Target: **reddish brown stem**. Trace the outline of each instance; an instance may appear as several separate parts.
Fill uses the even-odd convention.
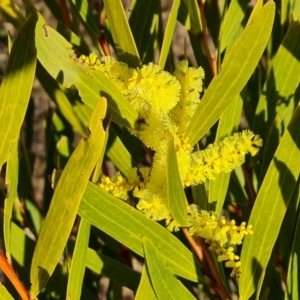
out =
[[[22,300],[28,300],[29,298],[28,292],[27,291],[24,287],[20,281],[12,268],[7,261],[3,254],[0,251],[0,268],[4,273],[13,285],[19,294]]]
[[[285,285],[286,287],[287,285],[287,277],[286,272],[284,268],[281,260],[279,256],[279,253],[275,250],[274,249],[273,255],[276,265],[278,266],[279,272],[281,276],[282,280]]]
[[[59,0],[60,5],[63,18],[65,26],[70,29],[72,29],[72,25],[69,12],[68,7],[66,1],[67,0]]]
[[[217,74],[217,66],[216,59],[212,57],[210,50],[208,46],[208,40],[207,33],[206,22],[204,14],[204,2],[201,0],[198,1],[201,21],[203,29],[203,31],[198,37],[199,40],[202,45],[203,48],[207,57],[213,76],[216,76]]]
[[[251,200],[251,204],[253,205],[255,201],[256,197],[256,193],[253,185],[252,176],[252,170],[248,169],[247,169],[245,165],[242,165],[243,174],[244,174],[247,186],[250,194]]]
[[[207,246],[202,238],[197,238],[197,240],[191,236],[188,232],[187,228],[182,228],[182,230],[193,249],[200,262],[206,273],[206,275],[211,279],[210,286],[218,293],[222,300],[230,299],[230,297],[227,291],[224,286],[217,270],[211,253]]]
[[[104,27],[105,29],[105,23],[107,18],[106,15],[102,15],[100,18],[100,31],[99,42],[106,56],[111,56],[110,50],[105,36],[105,32]]]

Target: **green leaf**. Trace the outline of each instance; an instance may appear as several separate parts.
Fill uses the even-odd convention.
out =
[[[154,300],[158,299],[153,289],[150,278],[149,277],[149,273],[146,268],[146,265],[144,264],[142,271],[141,281],[140,282],[137,292],[135,296],[135,300],[143,300],[145,299],[150,300]]]
[[[276,116],[278,116],[282,121],[290,105],[294,106],[293,99],[293,95],[299,83],[300,77],[300,45],[298,41],[300,38],[300,21],[296,21],[291,24],[288,31],[283,40],[273,61],[272,67],[269,73],[257,106],[254,122],[253,129],[255,133],[259,133],[264,140],[270,128],[270,127]]]
[[[191,187],[192,191],[193,199],[195,204],[199,206],[201,209],[206,210],[211,210],[211,209],[208,204],[208,198],[205,183],[204,183],[194,186]],[[211,204],[215,204],[213,201]]]
[[[93,108],[101,96],[105,96],[108,101],[108,114],[112,116],[112,121],[124,126],[133,128],[136,120],[138,119],[137,113],[123,95],[105,75],[98,71],[90,71],[85,68],[69,57],[73,52],[72,45],[65,40],[62,36],[50,27],[46,25],[44,20],[39,14],[39,19],[36,31],[36,45],[38,53],[38,59],[50,75],[67,88],[74,84],[79,91],[82,101],[92,108]]]
[[[152,241],[148,238],[144,236],[143,239],[143,245],[145,254],[146,264],[147,271],[150,276],[151,283],[157,296],[157,298],[162,300],[167,299],[196,299],[182,284],[179,280],[175,278],[171,270],[167,267],[167,263],[163,257],[161,257],[160,252],[154,245]]]
[[[170,48],[174,34],[176,23],[178,11],[180,3],[180,0],[173,0],[173,4],[170,12],[166,28],[161,51],[158,65],[163,69],[165,65]]]
[[[172,215],[179,225],[185,227],[189,226],[187,215],[187,204],[180,177],[178,166],[176,153],[174,147],[174,141],[173,137],[169,136],[168,138],[167,153],[167,181],[168,207]]]
[[[95,166],[101,155],[101,150],[104,146],[105,134],[100,120],[104,118],[106,109],[106,100],[102,98],[96,105],[91,116],[89,129],[91,133],[88,139],[81,140],[72,154],[65,168],[62,173],[57,185],[51,202],[50,207],[41,230],[33,256],[30,277],[32,285],[31,291],[31,295],[34,299],[44,287],[52,273],[59,260],[67,241],[74,223],[79,205],[90,176]]]
[[[221,117],[219,123],[216,137],[216,141],[220,141],[225,137],[232,134],[235,131],[237,131],[240,120],[242,110],[243,102],[239,95],[229,106]],[[218,217],[221,212],[225,199],[228,188],[230,176],[230,173],[222,173],[217,176],[215,180],[209,182],[208,197],[209,195],[209,203],[217,202],[217,204],[213,211]]]
[[[293,7],[292,16],[293,14],[293,20],[298,20],[300,16],[300,2],[296,0],[294,0]]]
[[[84,218],[92,224],[125,245],[133,251],[142,256],[144,255],[141,236],[147,236],[159,249],[161,254],[166,260],[168,264],[175,274],[193,281],[206,281],[202,274],[201,267],[190,251],[175,237],[168,231],[160,225],[152,220],[148,219],[134,208],[119,200],[93,184],[89,183],[85,192],[78,211],[79,215]]]
[[[243,27],[243,22],[245,18],[245,11],[250,1],[251,0],[243,0],[239,1],[231,1],[223,22],[221,26],[220,41],[220,46],[219,50],[221,54],[226,48],[229,49],[234,43],[240,35],[243,30],[244,26]]]
[[[140,279],[140,273],[111,258],[102,254],[98,254],[93,250],[89,248],[87,254],[86,267],[88,268],[97,274],[105,276],[114,281],[119,283],[120,285],[125,286],[131,290],[136,291],[138,287]]]
[[[257,292],[256,293],[255,300],[258,300],[262,298],[260,296],[262,287],[264,281],[266,270],[266,269],[265,267],[262,271],[258,284]]]
[[[132,165],[136,166],[136,164],[133,159],[133,158],[129,152],[115,132],[111,127],[109,136],[106,154],[109,158],[120,171],[126,176],[128,176],[128,171],[134,166]]]
[[[119,60],[125,62],[131,67],[137,67],[141,64],[138,51],[135,44],[125,13],[121,0],[104,0],[104,5],[106,12],[109,24],[113,38]]]
[[[76,114],[71,104],[66,95],[62,90],[59,85],[45,70],[39,63],[37,69],[37,75],[40,82],[43,87],[48,94],[51,99],[55,102],[58,108],[61,112],[67,121],[71,124],[75,131],[79,133],[83,137],[87,137],[86,129]]]
[[[258,194],[250,217],[249,224],[253,224],[254,232],[253,236],[246,238],[244,244],[241,255],[241,260],[243,268],[243,274],[240,280],[240,299],[248,299],[253,293],[257,286],[259,278],[263,268],[266,267],[270,258],[274,244],[278,235],[283,219],[285,213],[297,181],[299,175],[300,167],[299,163],[300,159],[300,133],[299,129],[300,115],[300,103],[298,106],[289,125],[284,134],[270,165]]]
[[[197,1],[198,0],[181,0],[179,9],[178,14],[178,20],[181,24],[185,26],[185,28],[197,36],[202,33],[202,29],[203,31],[201,20],[199,8]]]
[[[7,163],[6,172],[5,182],[7,189],[7,197],[5,200],[4,204],[3,231],[5,248],[5,252],[8,262],[11,262],[11,251],[10,247],[11,231],[11,220],[13,207],[14,203],[18,196],[17,187],[18,189],[19,164],[18,151],[19,143],[17,142],[12,145],[12,151]]]
[[[0,92],[0,127],[2,131],[0,149],[0,170],[3,164],[8,160],[12,150],[13,144],[17,143],[19,137],[19,133],[24,119],[30,96],[34,78],[36,65],[36,50],[34,46],[35,42],[34,32],[37,20],[37,16],[34,12],[26,22],[20,31],[12,47],[9,59],[1,85]]]
[[[99,35],[99,29],[94,17],[91,11],[89,6],[89,2],[86,0],[77,1],[73,0],[69,2],[73,5],[74,9],[80,18],[82,22],[82,23],[92,40],[94,44],[102,55],[104,54],[102,49],[98,41]]]
[[[293,243],[293,239],[297,239],[297,234],[296,236],[294,230],[296,227],[297,219],[299,211],[300,193],[300,177],[298,177],[298,181],[295,187],[288,207],[282,223],[279,235],[276,242],[276,249],[278,252],[278,256],[281,261],[291,253],[291,246]]]
[[[5,286],[2,285],[2,283],[0,283],[0,300],[14,300],[14,299],[10,294],[5,287]]]
[[[299,291],[300,279],[300,265],[299,261],[300,245],[299,234],[300,236],[300,222],[299,213],[297,221],[294,235],[294,239],[292,244],[291,253],[289,261],[289,265],[287,275],[287,289],[285,297],[286,300],[291,299],[299,299],[300,295]]]
[[[84,276],[87,257],[88,247],[90,232],[90,224],[83,219],[81,219],[77,235],[76,242],[71,263],[69,274],[67,290],[67,296],[73,300],[80,299],[82,286],[83,286],[83,280]]]
[[[205,135],[214,123],[218,120],[225,110],[241,91],[253,72],[264,50],[269,39],[274,18],[275,6],[273,1],[268,1],[253,19],[253,22],[246,27],[244,31],[228,53],[222,65],[222,70],[219,75],[214,78],[209,86],[194,115],[187,130],[186,135],[189,139],[189,143],[193,145]]]
[[[141,0],[132,1],[134,4],[131,9],[131,13],[129,19],[130,27],[141,59],[144,63],[146,56],[149,52],[151,46],[153,47],[156,31],[155,29],[157,25],[160,5],[160,0],[146,0],[148,1]]]

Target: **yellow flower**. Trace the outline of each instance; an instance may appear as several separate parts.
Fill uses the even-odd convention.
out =
[[[221,142],[210,145],[204,150],[195,152],[191,154],[191,163],[190,170],[184,180],[184,185],[186,186],[198,184],[203,182],[207,179],[214,180],[217,175],[222,172],[228,173],[232,171],[235,167],[240,165],[244,162],[245,156],[249,151],[251,155],[255,155],[258,151],[258,147],[262,146],[262,141],[259,137],[254,135],[251,131],[246,130],[241,133],[236,133],[232,136],[226,138]]]

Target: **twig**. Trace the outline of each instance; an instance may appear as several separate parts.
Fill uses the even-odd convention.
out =
[[[198,2],[200,14],[201,21],[203,28],[203,32],[200,34],[199,34],[198,38],[203,47],[209,63],[213,76],[216,76],[217,74],[217,68],[216,59],[212,57],[210,50],[208,46],[208,39],[207,34],[206,23],[204,13],[204,4],[203,0],[199,0]]]
[[[7,277],[15,288],[19,294],[22,300],[28,300],[29,298],[28,292],[26,290],[18,278],[14,271],[5,258],[4,256],[0,251],[0,269],[2,269],[2,270]]]
[[[187,228],[182,228],[183,232],[193,249],[201,264],[204,269],[206,274],[210,279],[211,280],[210,285],[214,290],[218,293],[222,300],[230,299],[230,297],[223,284],[215,265],[212,255],[210,251],[205,243],[202,238],[197,238],[198,243],[188,232]]]
[[[72,29],[72,25],[69,12],[68,7],[66,1],[67,0],[59,0],[60,5],[63,18],[64,22],[65,25],[70,29]]]
[[[248,187],[251,199],[251,204],[253,205],[255,201],[256,197],[257,196],[254,188],[253,183],[251,176],[252,175],[252,171],[246,168],[245,165],[242,165],[243,174],[244,174],[247,186]]]

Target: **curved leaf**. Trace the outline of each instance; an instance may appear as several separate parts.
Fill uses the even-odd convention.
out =
[[[176,153],[174,147],[174,138],[169,137],[167,148],[167,177],[168,199],[168,207],[172,215],[179,225],[185,227],[189,226],[187,215],[187,205],[178,168]]]
[[[299,128],[300,116],[300,103],[298,106],[288,127],[285,132],[272,160],[260,189],[250,217],[249,224],[252,224],[254,228],[254,234],[250,238],[246,238],[244,244],[241,255],[241,259],[243,270],[243,274],[240,280],[240,299],[249,299],[256,288],[262,271],[267,265],[269,260],[285,214],[288,205],[299,176],[300,167],[299,163],[300,159],[300,132]]]
[[[121,0],[104,0],[104,5],[106,12],[109,24],[113,38],[119,60],[127,63],[131,67],[137,67],[141,64],[138,51],[135,44],[125,13]]]
[[[88,250],[88,246],[90,234],[90,224],[83,219],[81,219],[77,235],[76,242],[71,263],[70,268],[68,281],[67,292],[67,297],[73,300],[80,299],[82,286],[83,286],[83,280],[84,276],[87,257]]]
[[[169,16],[165,32],[161,51],[158,65],[163,69],[164,69],[168,54],[169,54],[170,48],[174,34],[176,23],[178,11],[180,3],[180,0],[173,0],[173,3]]]
[[[268,1],[253,19],[253,23],[249,24],[236,42],[232,47],[222,65],[222,71],[212,81],[204,95],[191,121],[187,130],[186,135],[189,139],[189,143],[193,145],[205,135],[214,123],[218,120],[225,110],[241,91],[253,72],[268,42],[270,35],[274,18],[275,6],[273,1]]]
[[[135,296],[135,300],[143,300],[145,299],[150,300],[154,300],[158,299],[156,296],[156,295],[151,284],[148,271],[146,269],[146,265],[144,265],[142,270],[142,274],[141,279],[137,292]]]
[[[151,241],[151,240],[143,236],[143,244],[145,255],[146,263],[146,267],[150,276],[150,279],[156,295],[158,299],[162,300],[169,299],[185,299],[187,300],[192,299],[196,298],[184,287],[180,281],[175,278],[170,269],[166,266],[166,262],[161,256],[158,250]]]
[[[161,254],[166,260],[168,265],[175,274],[193,281],[206,281],[202,274],[201,267],[190,251],[174,236],[159,224],[147,218],[132,207],[114,197],[92,183],[89,183],[85,192],[78,211],[79,215],[84,218],[92,224],[128,247],[133,251],[142,256],[144,255],[142,244],[142,236],[148,237],[156,246],[159,250]]]
[[[12,46],[8,63],[1,85],[0,92],[0,127],[2,131],[0,147],[0,170],[3,164],[7,161],[10,155],[12,144],[16,143],[18,139],[20,130],[24,119],[30,96],[35,73],[36,63],[35,35],[34,33],[37,20],[37,14],[33,13],[22,28]]]
[[[108,101],[108,114],[112,116],[112,120],[118,124],[133,128],[136,120],[138,119],[137,113],[123,95],[105,75],[97,71],[89,71],[69,57],[73,52],[72,45],[65,40],[61,35],[50,27],[46,25],[44,20],[39,14],[39,19],[36,30],[36,45],[38,53],[38,59],[50,75],[66,87],[69,87],[74,84],[79,91],[82,101],[92,108],[93,108],[101,96],[105,96]]]
[[[78,208],[83,194],[91,174],[95,166],[101,155],[101,150],[104,146],[105,134],[100,120],[104,118],[106,110],[106,102],[103,97],[96,105],[91,116],[89,129],[91,133],[88,139],[82,139],[77,146],[67,163],[61,175],[57,185],[47,214],[38,239],[33,256],[30,274],[30,279],[32,284],[31,291],[31,297],[35,298],[45,286],[59,260],[67,241],[74,223]]]

